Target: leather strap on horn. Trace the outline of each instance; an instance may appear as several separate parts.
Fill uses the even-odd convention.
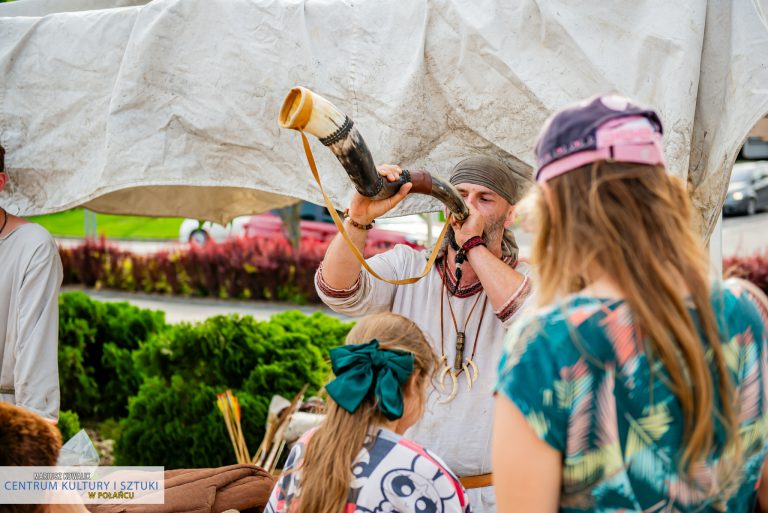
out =
[[[432,191],[432,177],[429,172],[421,170],[412,171],[410,173],[410,180],[413,185],[412,186],[411,193],[417,193],[426,195],[430,195]]]
[[[422,273],[418,276],[399,280],[390,280],[382,277],[373,270],[368,264],[362,254],[352,241],[328,196],[326,194],[322,185],[312,151],[307,138],[302,130],[299,130],[302,140],[303,146],[308,163],[314,178],[319,187],[324,199],[325,204],[337,228],[353,253],[361,265],[372,275],[379,280],[392,284],[398,285],[411,284],[416,282],[428,274],[432,267],[437,257],[438,252],[434,249]],[[438,238],[435,248],[440,248],[442,244],[449,223],[447,220]]]

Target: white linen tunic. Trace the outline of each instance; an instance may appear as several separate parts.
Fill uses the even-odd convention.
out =
[[[458,476],[473,476],[491,472],[491,435],[493,407],[493,391],[505,332],[529,296],[530,286],[527,278],[518,290],[510,291],[509,299],[502,308],[494,312],[489,302],[480,328],[474,360],[479,370],[479,379],[469,391],[465,375],[459,375],[459,392],[455,399],[448,404],[438,404],[438,400],[448,397],[435,389],[430,394],[423,418],[406,433],[406,437],[435,452]],[[411,285],[394,285],[378,280],[363,269],[359,279],[349,290],[332,289],[322,278],[322,266],[315,275],[315,283],[319,296],[332,310],[352,316],[388,311],[400,314],[414,321],[423,331],[439,356],[444,354],[452,366],[456,350],[456,333],[449,310],[447,293],[443,291],[442,274],[444,267],[441,259],[424,278]],[[393,249],[366,259],[370,266],[381,276],[388,279],[403,279],[419,275],[423,270],[429,255],[429,251],[417,251],[405,245],[398,245]],[[478,283],[471,287],[460,289],[457,295],[450,297],[458,327],[466,333],[464,357],[469,358],[472,352],[486,295]],[[495,512],[495,497],[492,487],[467,490],[473,512]],[[444,353],[441,349],[440,307],[443,301]],[[525,263],[509,263],[526,276],[529,270]],[[466,327],[464,323],[479,294],[479,301]],[[448,271],[446,284],[453,291],[454,276]],[[450,393],[451,385],[449,376],[445,386]]]
[[[54,420],[58,418],[60,394],[58,368],[58,294],[63,275],[62,266],[57,247],[49,233],[36,223],[24,224],[0,239],[0,332],[0,400],[21,406],[47,419]]]

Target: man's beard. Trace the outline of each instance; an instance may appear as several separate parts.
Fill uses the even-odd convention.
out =
[[[504,231],[504,220],[502,216],[498,216],[489,222],[486,226],[483,233],[483,239],[486,243],[489,246],[493,245],[500,241],[503,237]]]

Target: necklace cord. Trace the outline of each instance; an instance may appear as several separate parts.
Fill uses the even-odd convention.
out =
[[[441,359],[445,359],[444,340],[444,316],[443,295],[445,294],[450,311],[452,321],[457,334],[459,333],[458,327],[453,309],[450,301],[450,297],[447,292],[446,279],[446,273],[449,272],[446,264],[441,275],[441,280],[440,317],[441,341]],[[480,317],[471,355],[470,360],[473,360],[476,353],[479,336],[480,331],[487,305],[488,299],[486,295]],[[481,293],[479,294],[467,317],[464,324],[465,330],[473,313],[479,301]],[[460,370],[457,375],[464,371]]]
[[[466,330],[468,323],[479,301],[481,293],[480,295],[479,293],[469,313],[466,318],[462,328],[462,332]],[[449,308],[454,327],[458,334],[459,331],[452,305],[450,301],[450,296],[446,295],[446,299],[448,303]]]
[[[486,309],[488,301],[487,294],[481,312],[480,321],[479,319],[478,328],[476,334],[470,359],[472,362],[476,353],[477,345],[479,337],[480,330]]]

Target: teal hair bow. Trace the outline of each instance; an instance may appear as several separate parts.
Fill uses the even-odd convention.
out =
[[[388,420],[396,420],[403,416],[403,399],[401,386],[413,372],[414,360],[413,355],[404,351],[380,349],[378,340],[374,339],[369,343],[342,346],[330,350],[332,368],[336,378],[326,386],[326,391],[341,407],[350,413],[354,413],[373,388],[378,402],[378,407]]]

